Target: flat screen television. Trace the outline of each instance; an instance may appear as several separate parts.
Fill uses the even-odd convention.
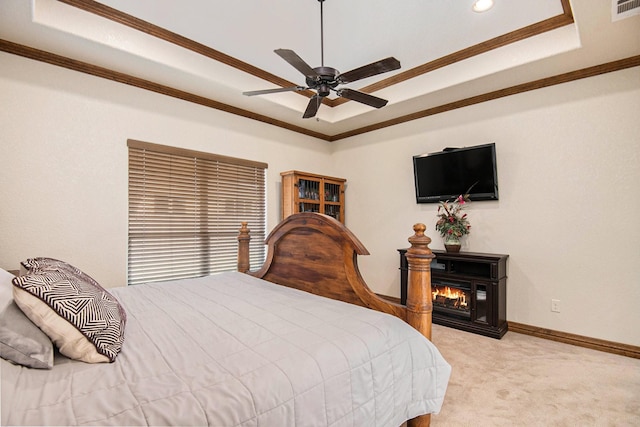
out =
[[[416,199],[418,203],[435,203],[452,199],[462,194],[468,193],[471,200],[498,200],[498,185],[495,143],[462,148],[448,148],[440,152],[413,156]]]

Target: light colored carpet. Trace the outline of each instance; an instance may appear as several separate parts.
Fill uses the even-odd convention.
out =
[[[439,415],[432,415],[432,426],[479,426],[640,426],[640,360],[584,348],[511,332],[499,340],[441,326],[433,325],[432,339],[452,368],[452,374],[442,409]]]

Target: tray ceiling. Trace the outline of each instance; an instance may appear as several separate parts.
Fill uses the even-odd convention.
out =
[[[495,6],[486,13],[472,12],[472,0],[357,0],[324,2],[324,64],[344,72],[392,55],[401,62],[402,69],[345,85],[389,100],[388,105],[380,110],[332,96],[320,108],[315,119],[301,119],[311,92],[291,92],[249,97],[241,95],[245,91],[305,84],[304,76],[272,51],[279,48],[292,49],[312,67],[321,66],[320,3],[316,0],[276,0],[268,2],[191,0],[178,2],[174,0],[31,0],[4,0],[0,5],[0,37],[3,41],[2,50],[40,59],[43,51],[54,56],[48,62],[128,83],[331,141],[446,110],[512,88],[623,59],[635,67],[640,49],[640,15],[612,22],[609,2],[554,0],[495,0]],[[65,64],[62,57],[80,62],[80,66]]]

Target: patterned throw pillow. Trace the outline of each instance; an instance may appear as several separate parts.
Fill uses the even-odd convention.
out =
[[[116,299],[93,279],[78,269],[64,262],[49,258],[33,258],[22,263],[29,273],[13,279],[14,300],[24,313],[50,337],[64,356],[91,363],[113,362],[122,348],[126,318],[126,312]]]

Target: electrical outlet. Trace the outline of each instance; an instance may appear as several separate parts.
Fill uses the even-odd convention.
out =
[[[552,299],[551,302],[551,311],[559,313],[560,311],[560,300],[554,299]]]

